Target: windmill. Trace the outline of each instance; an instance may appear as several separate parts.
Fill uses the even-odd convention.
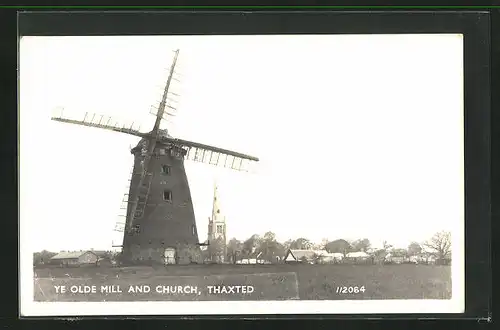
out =
[[[175,257],[176,263],[188,263],[200,260],[201,254],[192,200],[183,160],[189,160],[228,168],[245,172],[251,162],[257,162],[258,158],[232,151],[208,145],[176,138],[170,135],[166,129],[160,129],[160,123],[171,115],[166,109],[176,110],[168,101],[178,95],[169,90],[172,80],[177,80],[175,71],[179,50],[175,50],[174,57],[158,108],[155,114],[156,118],[151,131],[143,132],[133,126],[124,126],[107,117],[85,114],[83,121],[57,116],[50,118],[56,121],[104,129],[132,135],[141,138],[138,144],[130,150],[134,157],[134,164],[131,174],[129,191],[124,201],[126,212],[123,230],[122,256],[125,263],[140,263],[145,261],[165,263]]]

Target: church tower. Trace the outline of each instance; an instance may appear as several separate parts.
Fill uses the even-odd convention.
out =
[[[212,214],[209,219],[208,230],[208,240],[210,243],[210,256],[212,261],[220,262],[224,262],[227,250],[226,229],[226,221],[225,217],[221,212],[220,203],[218,193],[218,189],[216,184],[214,184],[214,190],[213,201]]]

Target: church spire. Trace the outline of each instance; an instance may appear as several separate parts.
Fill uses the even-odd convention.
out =
[[[211,261],[224,262],[227,250],[226,233],[226,225],[225,218],[222,213],[220,208],[220,204],[217,184],[214,182],[213,204],[212,211],[212,216],[209,220],[208,231],[208,240],[212,246],[209,248],[210,254]]]
[[[214,180],[214,191],[213,198],[212,217],[212,221],[216,222],[220,222],[225,220],[222,216],[220,206],[220,202],[218,192],[218,187],[216,182]]]

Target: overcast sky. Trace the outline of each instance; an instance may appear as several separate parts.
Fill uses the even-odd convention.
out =
[[[304,237],[312,240],[369,238],[375,246],[384,240],[404,248],[412,241],[424,241],[437,231],[450,230],[461,238],[463,225],[463,39],[456,35],[427,35],[289,36],[77,37],[23,37],[20,43],[20,201],[22,247],[32,250],[106,249],[121,242],[121,237],[113,232],[128,181],[133,159],[128,147],[137,144],[139,138],[114,132],[51,121],[50,117],[56,107],[63,106],[65,115],[81,119],[86,112],[108,115],[121,120],[136,120],[144,130],[150,130],[155,122],[149,107],[158,105],[175,49],[179,48],[179,71],[182,83],[172,87],[181,95],[176,118],[162,124],[175,136],[260,157],[255,173],[249,174],[185,161],[201,241],[206,239],[208,219],[210,215],[214,180],[219,184],[221,211],[226,215],[228,238],[246,239],[255,233],[275,232],[280,240]]]

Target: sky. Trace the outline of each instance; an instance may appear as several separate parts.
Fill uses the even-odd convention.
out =
[[[289,35],[285,36],[181,36],[23,37],[20,42],[19,68],[20,82],[20,224],[21,246],[32,251],[51,250],[108,249],[121,242],[121,234],[113,231],[127,187],[133,159],[128,148],[137,144],[140,138],[120,133],[51,121],[50,117],[62,106],[64,116],[83,119],[85,112],[109,115],[118,120],[140,124],[143,131],[150,130],[155,122],[150,108],[158,105],[175,49],[180,49],[178,68],[180,83],[174,82],[173,90],[180,95],[176,116],[162,124],[173,136],[260,157],[251,174],[185,161],[192,196],[200,241],[206,238],[215,181],[219,187],[221,211],[226,217],[228,237],[242,239],[272,230],[280,241],[305,237],[313,241],[368,238],[375,247],[385,240],[397,247],[405,247],[412,241],[422,242],[441,230],[452,231],[453,243],[463,239],[464,186],[463,179],[463,41],[460,35],[347,35],[326,36]]]

